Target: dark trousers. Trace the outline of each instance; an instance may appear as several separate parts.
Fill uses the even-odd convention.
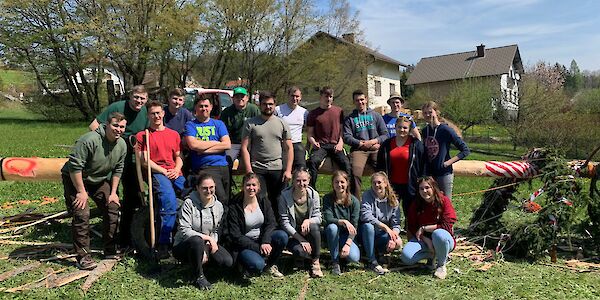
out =
[[[123,172],[121,179],[123,192],[121,212],[121,216],[119,224],[119,242],[121,246],[127,246],[131,245],[131,225],[135,211],[142,206],[143,201],[139,187],[138,179],[134,160],[132,158],[133,153],[128,153],[125,159],[125,163]]]
[[[299,143],[293,143],[293,154],[294,152],[293,166],[292,170],[296,170],[301,169],[306,167],[306,151],[304,146],[302,142],[297,142]]]
[[[277,200],[281,192],[285,185],[282,181],[283,179],[283,170],[254,170],[255,174],[258,176],[260,184],[260,194],[263,196],[267,196],[271,204],[273,211],[279,224],[280,215],[278,209],[278,202]]]
[[[330,157],[337,165],[340,169],[344,171],[350,176],[351,174],[351,167],[350,162],[347,157],[343,151],[335,152],[335,144],[321,144],[321,148],[312,150],[309,159],[307,163],[308,169],[311,176],[310,185],[316,189],[316,185],[317,175],[319,168],[321,164],[326,157]]]
[[[315,223],[311,223],[309,228],[309,232],[303,237],[310,243],[312,249],[312,253],[305,252],[301,244],[298,240],[294,238],[290,238],[287,247],[294,255],[299,256],[306,259],[318,259],[320,255],[321,243],[321,237],[319,225]],[[300,235],[301,233],[299,230],[298,232]]]
[[[193,236],[178,244],[174,247],[172,251],[175,258],[186,264],[190,264],[194,272],[194,276],[197,278],[203,275],[203,264],[202,264],[205,253],[209,256],[209,263],[222,267],[230,268],[233,264],[233,260],[231,254],[222,246],[218,244],[218,250],[214,253],[210,253],[210,249],[205,242],[200,236]]]
[[[107,181],[97,184],[90,184],[84,183],[85,189],[102,213],[103,223],[103,228],[102,232],[104,245],[104,251],[105,255],[116,254],[116,247],[115,236],[117,229],[119,213],[119,205],[115,203],[107,204],[110,193],[110,185]],[[90,213],[89,204],[88,202],[82,210],[74,207],[77,191],[68,175],[62,175],[62,180],[64,188],[64,195],[68,211],[72,214],[72,234],[74,249],[79,257],[83,257],[90,252],[90,244],[89,225]]]
[[[200,175],[201,173],[210,175],[214,178],[215,182],[216,189],[215,193],[219,201],[226,207],[231,195],[230,171],[228,166],[207,166],[201,168],[193,173]]]
[[[352,174],[353,182],[352,191],[355,196],[360,200],[362,196],[362,178],[364,171],[365,167],[369,164],[374,168],[376,164],[377,158],[377,151],[369,151],[355,150],[350,153],[352,168]]]
[[[406,216],[412,200],[408,192],[408,185],[406,184],[397,184],[391,183],[392,187],[398,198],[401,202],[404,215]]]

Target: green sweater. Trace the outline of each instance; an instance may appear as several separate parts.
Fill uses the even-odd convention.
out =
[[[121,101],[115,102],[106,107],[104,111],[95,118],[101,124],[105,123],[109,117],[111,113],[116,112],[122,113],[127,121],[127,123],[124,134],[123,133],[123,138],[127,138],[131,135],[135,136],[138,132],[142,131],[148,127],[147,109],[144,105],[139,112],[133,110],[128,104],[126,99]]]
[[[322,213],[325,224],[327,225],[332,223],[337,224],[340,219],[347,220],[358,230],[358,225],[360,214],[360,203],[355,196],[351,195],[351,203],[349,207],[345,207],[342,205],[335,204],[335,192],[327,193],[323,198],[323,208]]]
[[[125,142],[121,137],[114,143],[109,143],[106,137],[105,129],[105,125],[100,125],[95,131],[91,131],[83,135],[77,140],[72,152],[69,156],[67,161],[61,170],[62,174],[67,176],[71,173],[81,173],[84,183],[96,184],[109,179],[113,176],[120,177],[123,171],[125,157],[127,152],[127,147]]]
[[[248,103],[246,107],[242,110],[238,110],[233,104],[223,110],[221,114],[220,118],[225,124],[231,140],[231,144],[241,144],[242,136],[242,132],[243,126],[245,121],[261,114],[260,109],[256,105],[252,103]]]

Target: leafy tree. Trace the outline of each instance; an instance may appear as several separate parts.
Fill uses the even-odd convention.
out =
[[[472,126],[486,123],[492,120],[494,99],[499,98],[499,91],[490,81],[474,79],[465,79],[455,85],[446,98],[442,103],[444,113],[452,120],[461,124],[461,130],[465,131]]]
[[[564,85],[565,87],[565,91],[570,95],[574,95],[584,87],[584,77],[579,68],[574,58],[571,62],[570,67],[568,71],[565,75],[565,81]]]
[[[73,102],[86,119],[91,119],[100,106],[99,95],[101,80],[103,76],[104,54],[103,40],[96,35],[98,29],[88,25],[91,21],[88,16],[80,14],[80,10],[77,2],[66,2],[58,0],[43,0],[39,1],[27,0],[20,1],[14,0],[5,0],[0,3],[0,38],[5,54],[12,60],[34,72],[37,81],[44,93],[58,101],[60,96],[54,91],[58,88],[66,89],[71,96]],[[49,86],[47,74],[55,74],[64,86]]]

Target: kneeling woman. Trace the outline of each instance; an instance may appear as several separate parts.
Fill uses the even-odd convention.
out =
[[[349,177],[347,173],[339,170],[333,173],[332,178],[332,185],[334,191],[324,196],[323,203],[323,215],[326,227],[325,234],[332,259],[333,267],[331,272],[335,275],[341,275],[340,257],[349,261],[358,262],[360,258],[360,250],[354,241],[357,231],[360,209],[360,204],[357,198],[350,193],[349,188]]]
[[[259,192],[261,188],[258,177],[253,173],[249,173],[243,177],[243,190],[235,196],[230,203],[228,218],[228,237],[232,247],[233,255],[244,270],[252,274],[260,274],[266,267],[273,277],[281,277],[285,276],[278,270],[276,263],[288,241],[288,236],[283,230],[275,230],[277,224],[271,204],[265,196],[260,196]]]
[[[453,236],[453,225],[457,220],[455,211],[449,198],[442,193],[435,180],[431,177],[426,177],[418,180],[418,195],[415,201],[411,204],[407,218],[408,224],[408,230],[412,233],[414,238],[409,241],[403,249],[401,258],[405,264],[414,264],[422,259],[435,257],[437,265],[434,275],[442,280],[447,276],[446,263],[448,255],[455,247],[455,240]]]
[[[292,186],[284,189],[279,197],[279,210],[281,217],[281,226],[286,233],[291,237],[287,245],[293,254],[307,259],[311,259],[312,263],[310,275],[313,277],[323,277],[319,260],[321,244],[320,230],[319,226],[321,222],[320,199],[318,192],[309,186],[310,178],[308,171],[304,169],[296,170],[292,179]]]
[[[360,231],[363,243],[363,247],[369,263],[368,268],[381,276],[388,271],[381,267],[376,258],[375,251],[379,253],[389,253],[402,247],[402,240],[399,235],[400,231],[400,215],[399,202],[390,184],[386,174],[382,172],[376,172],[371,177],[372,188],[363,193],[360,214]]]
[[[233,263],[232,257],[226,249],[217,243],[222,235],[222,224],[225,219],[223,206],[217,199],[215,195],[215,181],[210,175],[201,175],[196,184],[196,190],[191,193],[186,199],[181,208],[178,215],[178,230],[175,236],[174,241],[173,256],[179,260],[190,264],[195,271],[197,287],[201,289],[210,289],[211,285],[204,276],[203,271],[203,264],[210,260],[220,266],[231,267]]]

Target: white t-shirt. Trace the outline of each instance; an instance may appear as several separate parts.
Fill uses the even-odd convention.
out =
[[[282,119],[288,124],[290,131],[291,139],[292,143],[297,143],[302,142],[302,133],[305,122],[308,115],[308,110],[303,107],[298,105],[293,111],[286,102],[284,104],[277,106],[275,110],[275,115]]]

